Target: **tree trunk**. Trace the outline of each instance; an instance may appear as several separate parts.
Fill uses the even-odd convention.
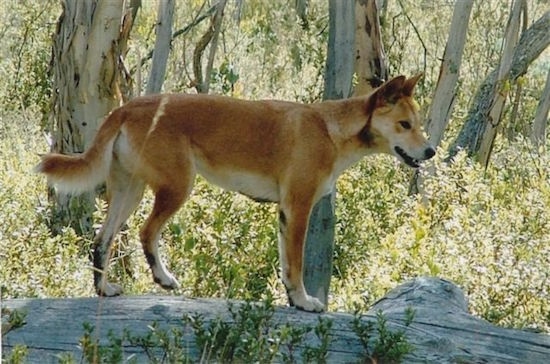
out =
[[[220,0],[218,3],[216,12],[214,16],[212,24],[213,30],[213,34],[208,57],[205,74],[205,78],[203,82],[203,89],[205,93],[209,93],[210,80],[214,62],[215,55],[217,51],[218,45],[218,41],[224,14],[226,4],[226,0]]]
[[[358,81],[354,91],[355,96],[367,94],[377,87],[384,81],[388,79],[388,71],[385,62],[385,54],[381,37],[380,25],[376,0],[355,0],[355,44],[356,50],[355,71]]]
[[[486,120],[492,105],[492,91],[495,87],[498,70],[493,70],[486,78],[481,85],[476,94],[473,101],[466,120],[456,139],[451,146],[449,153],[452,158],[459,150],[464,149],[471,157],[479,150],[481,137],[487,124]],[[512,62],[509,76],[509,80],[514,81],[519,77],[526,73],[529,66],[550,44],[550,11],[548,11],[522,34],[513,54]]]
[[[516,87],[514,100],[512,104],[512,108],[510,114],[507,131],[507,138],[511,140],[515,138],[517,131],[516,122],[519,114],[520,106],[522,101],[523,87],[523,82],[516,82]],[[522,7],[521,11],[523,16],[522,21],[521,20],[522,26],[521,33],[525,32],[527,28],[528,20],[528,12],[526,0],[521,2]],[[528,133],[526,127],[521,127],[523,135],[527,135]]]
[[[122,19],[120,34],[118,42],[119,58],[118,66],[120,75],[118,87],[119,87],[122,99],[122,103],[124,103],[136,96],[140,94],[140,83],[137,84],[137,90],[134,89],[135,83],[131,75],[129,70],[127,70],[124,63],[119,60],[124,59],[128,51],[128,41],[138,12],[141,7],[141,0],[127,0],[126,3],[128,4]]]
[[[57,30],[53,43],[52,55],[53,75],[52,122],[53,138],[52,151],[68,154],[78,152],[83,152],[92,140],[104,116],[120,103],[121,97],[118,87],[119,77],[121,22],[123,11],[122,2],[106,0],[88,1],[66,0],[62,2],[63,11],[58,21]],[[94,193],[88,193],[81,196],[73,197],[59,194],[55,196],[56,204],[54,215],[54,230],[59,227],[70,225],[81,235],[90,235],[92,231],[92,221],[91,217],[94,205]]]
[[[158,93],[161,91],[164,80],[167,62],[170,50],[172,31],[173,16],[175,5],[175,0],[161,0],[158,4],[158,10],[156,28],[156,37],[151,69],[147,85],[146,92],[148,94]]]
[[[433,146],[437,148],[441,141],[451,115],[453,110],[456,93],[456,87],[459,75],[470,15],[473,4],[473,0],[463,0],[455,3],[452,19],[447,42],[442,61],[439,77],[434,95],[426,121],[426,130]],[[415,170],[410,186],[410,193],[416,193],[422,189],[423,180],[421,174]],[[433,162],[427,162],[425,167],[429,174],[434,174],[434,166]]]
[[[214,12],[211,20],[211,24],[206,33],[200,39],[195,48],[193,56],[193,69],[195,78],[194,85],[198,93],[208,93],[209,89],[210,79],[214,58],[217,48],[218,39],[221,28],[226,2],[226,0],[220,0],[215,6],[215,12]],[[206,69],[203,76],[202,57],[205,49],[210,43],[210,51]]]
[[[453,109],[456,92],[456,87],[459,76],[462,58],[468,27],[470,14],[473,4],[473,0],[463,0],[455,3],[448,39],[444,53],[438,81],[428,116],[426,120],[426,130],[433,146],[437,147],[440,143],[442,139]]]
[[[548,118],[550,107],[550,71],[549,69],[547,76],[545,87],[540,99],[536,112],[535,117],[533,122],[533,126],[531,134],[531,139],[533,143],[537,146],[543,146],[545,142],[546,138],[545,134],[546,126],[548,122]]]
[[[329,0],[329,38],[326,69],[324,99],[339,99],[349,97],[351,93],[354,64],[354,0]],[[334,206],[335,192],[322,198],[313,209],[311,217],[305,246],[304,261],[304,274],[305,286],[308,293],[321,300],[324,304],[328,304],[328,295],[332,270],[332,261],[334,237]]]
[[[308,20],[307,16],[309,4],[309,0],[295,0],[295,9],[297,14],[301,21],[302,27],[307,28],[308,26]]]
[[[478,156],[479,162],[486,167],[488,165],[492,148],[497,132],[501,127],[501,121],[507,96],[511,87],[511,81],[509,77],[511,66],[513,51],[518,41],[521,18],[522,0],[517,0],[513,3],[506,30],[502,54],[497,77],[497,84],[493,91],[493,99],[491,107],[489,111],[485,129],[482,138]]]

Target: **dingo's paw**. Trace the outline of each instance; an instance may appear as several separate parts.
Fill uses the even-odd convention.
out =
[[[172,290],[180,288],[180,286],[178,282],[171,274],[167,273],[166,274],[162,274],[162,277],[158,277],[154,276],[154,281],[158,284],[163,288],[167,290]]]
[[[105,282],[101,287],[96,288],[97,294],[100,296],[110,297],[117,296],[121,294],[122,294],[123,290],[121,286],[117,284]]]
[[[290,297],[291,305],[296,307],[298,309],[310,312],[321,312],[325,311],[325,305],[318,299],[314,297],[307,295],[298,295],[294,297]]]

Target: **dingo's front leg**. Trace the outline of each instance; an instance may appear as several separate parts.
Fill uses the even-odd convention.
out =
[[[289,206],[281,204],[279,212],[279,252],[282,271],[282,280],[286,288],[289,299],[290,305],[302,310],[316,312],[321,312],[325,310],[324,304],[316,298],[308,295],[305,289],[303,279],[303,255],[305,238],[307,231],[309,216],[311,209],[311,203],[302,203]]]

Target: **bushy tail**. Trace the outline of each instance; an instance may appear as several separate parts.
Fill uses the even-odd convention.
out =
[[[41,161],[34,169],[35,172],[45,174],[48,178],[48,182],[56,187],[59,191],[72,194],[80,193],[94,189],[97,185],[105,181],[108,175],[109,170],[112,158],[112,152],[114,141],[119,131],[123,121],[120,113],[115,110],[104,122],[101,126],[91,146],[85,153],[76,155],[65,155],[54,153],[50,153],[43,156]]]

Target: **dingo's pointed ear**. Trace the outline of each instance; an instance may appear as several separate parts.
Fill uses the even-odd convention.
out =
[[[420,78],[423,77],[423,73],[418,73],[418,74],[406,80],[405,80],[402,91],[403,95],[410,97],[413,95],[414,89]]]
[[[403,86],[406,80],[405,76],[397,76],[386,82],[379,87],[372,96],[376,99],[375,104],[377,107],[382,106],[388,104],[394,104],[401,97],[402,93]]]

